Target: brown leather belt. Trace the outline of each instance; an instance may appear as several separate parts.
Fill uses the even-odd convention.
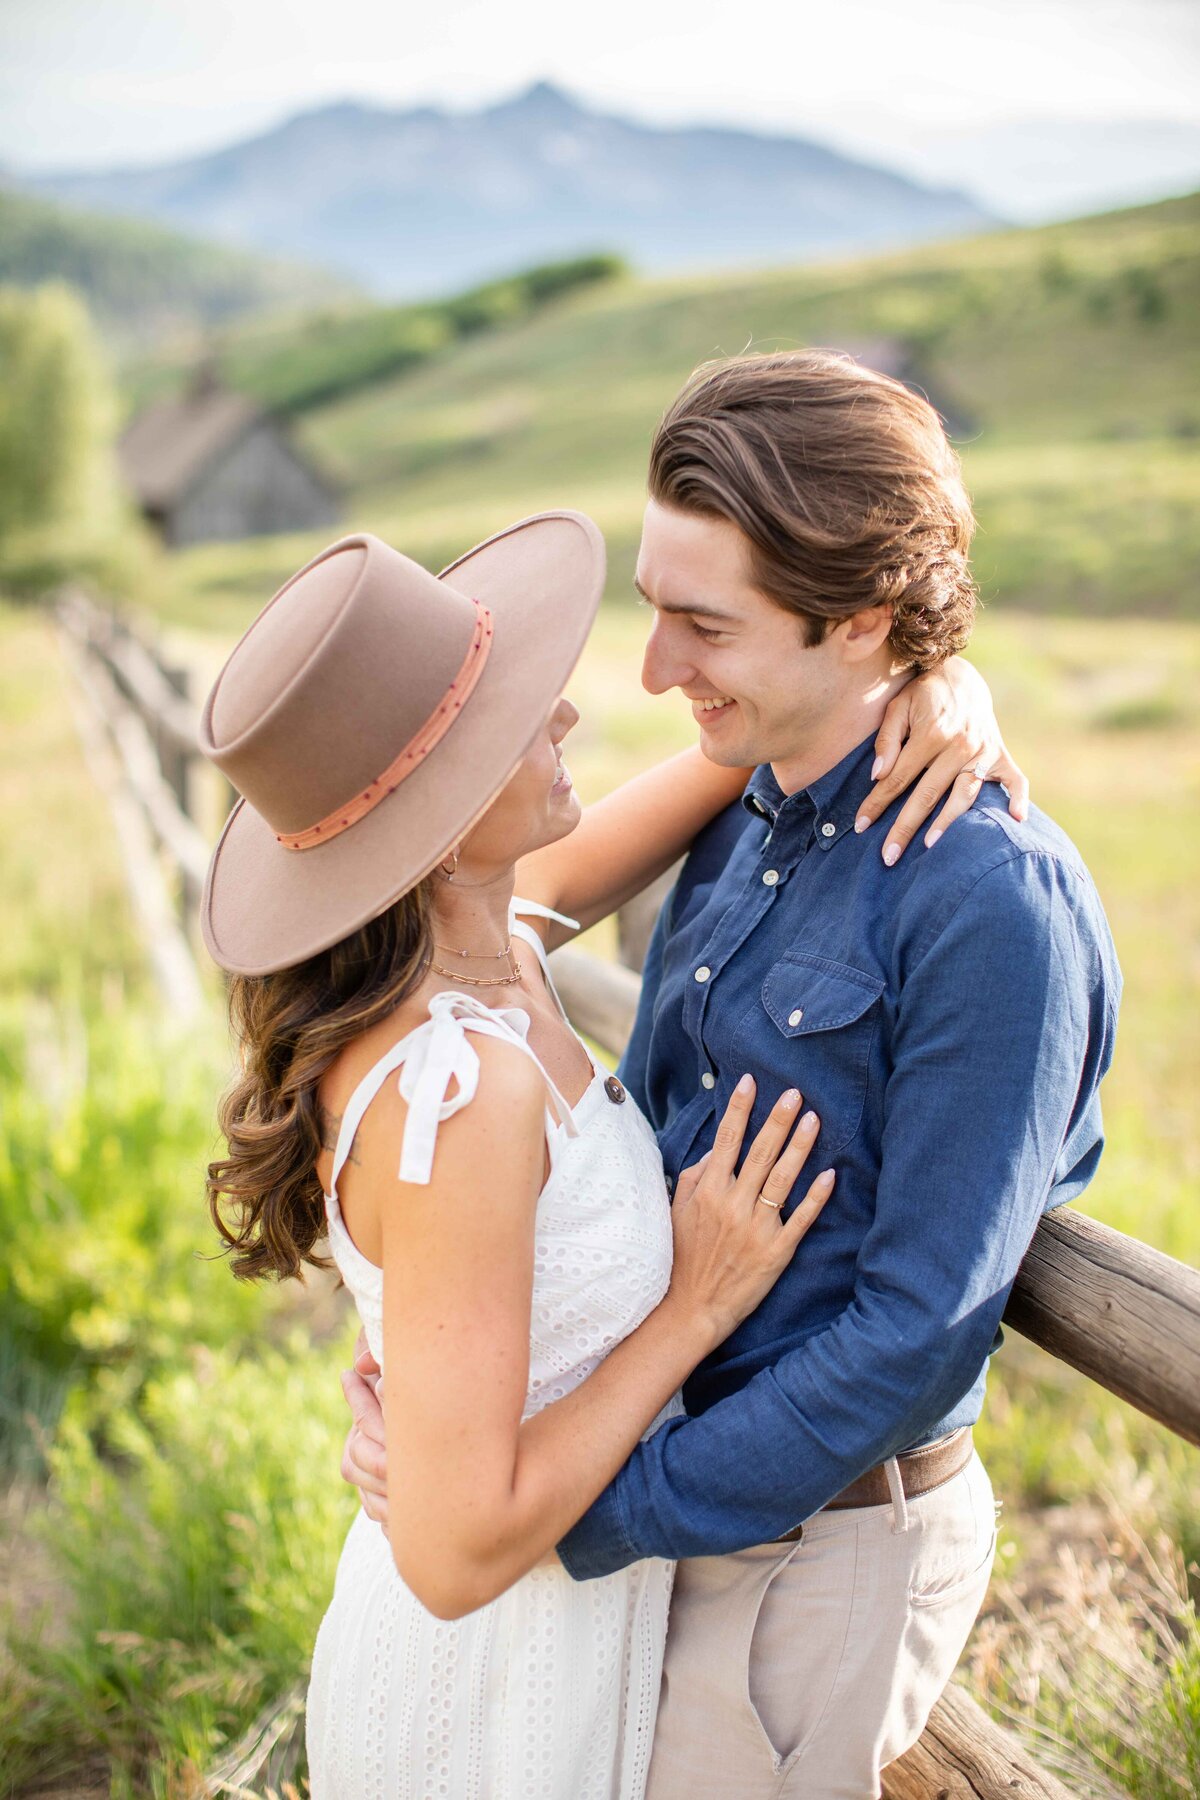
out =
[[[965,1467],[974,1452],[971,1427],[963,1427],[928,1445],[900,1455],[897,1460],[905,1497],[911,1499],[931,1491],[949,1481]],[[891,1497],[885,1465],[881,1464],[867,1471],[827,1502],[824,1510],[855,1508],[891,1504]],[[782,1543],[799,1541],[805,1528],[800,1524],[774,1541]]]

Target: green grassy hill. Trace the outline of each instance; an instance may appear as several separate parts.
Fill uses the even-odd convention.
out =
[[[24,287],[56,279],[68,282],[83,293],[101,325],[116,342],[145,344],[147,337],[208,326],[254,312],[311,306],[349,292],[348,284],[315,270],[232,250],[149,224],[77,211],[30,196],[0,189],[0,281]]]
[[[600,253],[537,266],[446,298],[390,307],[361,301],[306,314],[286,313],[236,325],[211,341],[211,352],[223,381],[278,412],[301,413],[392,379],[463,339],[527,318],[566,294],[626,273],[620,258]],[[194,365],[194,354],[170,345],[157,355],[135,359],[126,369],[125,386],[131,403],[186,385]]]
[[[610,538],[614,594],[629,591],[648,439],[666,401],[697,361],[749,348],[900,340],[912,351],[931,394],[969,424],[961,445],[981,524],[975,562],[988,601],[1091,615],[1144,610],[1167,617],[1194,614],[1200,558],[1200,195],[1047,228],[1011,231],[863,260],[760,275],[653,282],[626,279],[562,300],[549,312],[435,353],[420,368],[304,414],[301,431],[348,482],[348,520],[375,529],[434,566],[510,517],[553,504],[577,504],[594,514]],[[179,568],[190,594],[263,595],[310,547],[307,540],[193,551]]]

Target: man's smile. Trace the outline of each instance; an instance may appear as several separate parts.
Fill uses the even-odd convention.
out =
[[[695,698],[688,696],[691,700],[693,715],[700,722],[711,724],[719,717],[724,716],[737,702],[726,696],[718,696]]]

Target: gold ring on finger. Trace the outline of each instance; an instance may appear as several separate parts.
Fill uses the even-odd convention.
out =
[[[785,1199],[778,1202],[768,1199],[761,1193],[757,1198],[757,1202],[767,1206],[772,1210],[779,1212],[785,1203]]]
[[[980,758],[975,764],[970,767],[969,773],[976,779],[983,781],[987,779],[991,765],[989,760]]]

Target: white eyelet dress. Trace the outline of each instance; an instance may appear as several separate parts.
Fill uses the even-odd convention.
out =
[[[317,1637],[308,1699],[307,1734],[312,1800],[642,1800],[653,1735],[674,1565],[646,1560],[607,1578],[577,1584],[560,1568],[535,1569],[494,1602],[456,1622],[439,1622],[416,1600],[398,1575],[384,1531],[360,1512],[350,1528],[338,1567],[333,1598]],[[575,1389],[662,1298],[670,1279],[672,1240],[663,1169],[653,1132],[631,1098],[614,1104],[600,1069],[573,1111],[545,1077],[558,1117],[546,1110],[551,1169],[537,1204],[527,1417]],[[480,1070],[471,1034],[501,1038],[537,1060],[526,1042],[529,1016],[515,1008],[489,1008],[472,995],[444,991],[433,998],[428,1019],[393,1047],[360,1084],[344,1114],[327,1203],[330,1251],[359,1311],[372,1351],[382,1364],[382,1271],[354,1248],[335,1198],[337,1180],[366,1107],[394,1071],[409,1107],[399,1176],[408,1181],[429,1181],[439,1122],[471,1102]],[[518,900],[510,924],[546,964],[540,939],[514,915],[545,910]]]

